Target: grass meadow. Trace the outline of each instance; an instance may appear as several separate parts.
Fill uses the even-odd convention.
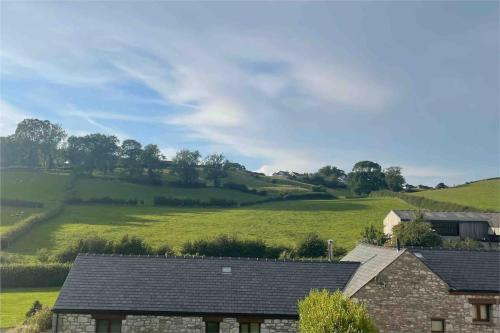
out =
[[[438,190],[429,190],[411,193],[411,195],[421,196],[438,201],[449,202],[466,206],[471,206],[479,209],[496,211],[500,211],[500,179],[485,180],[451,188]]]
[[[358,199],[293,201],[267,203],[253,206],[229,209],[147,207],[143,206],[133,207],[105,206],[67,206],[63,214],[35,228],[12,247],[9,251],[33,256],[39,248],[46,248],[54,253],[84,237],[98,235],[107,239],[116,240],[127,234],[141,237],[153,246],[158,246],[166,243],[178,250],[185,241],[225,234],[236,235],[242,238],[256,239],[260,238],[270,244],[292,246],[308,233],[315,232],[326,238],[333,238],[336,244],[349,249],[353,247],[359,238],[359,234],[365,226],[372,224],[382,228],[382,220],[391,209],[407,209],[412,207],[397,198],[364,198]]]
[[[0,328],[12,327],[20,324],[24,321],[26,313],[35,300],[39,300],[44,305],[53,306],[59,292],[59,288],[37,288],[31,289],[4,289],[0,294]]]

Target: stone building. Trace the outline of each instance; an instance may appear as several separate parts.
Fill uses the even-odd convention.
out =
[[[54,305],[53,333],[113,333],[117,332],[130,333],[142,332],[155,333],[163,332],[182,333],[290,333],[298,332],[297,302],[313,289],[343,290],[358,267],[359,263],[336,263],[325,261],[294,261],[220,258],[200,258],[103,255],[78,255]]]
[[[476,251],[433,249],[409,249],[401,250],[360,244],[341,260],[361,262],[360,266],[344,290],[347,295],[365,304],[381,333],[449,332],[466,333],[472,332],[487,333],[500,332],[500,251]]]

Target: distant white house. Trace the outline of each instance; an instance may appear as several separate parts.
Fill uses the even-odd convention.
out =
[[[498,241],[500,233],[500,213],[464,212],[444,212],[424,211],[424,219],[429,222],[439,235],[452,238],[471,238],[476,240],[489,241]],[[391,210],[388,215],[384,218],[384,233],[388,235],[392,235],[392,229],[397,224],[415,220],[416,216],[416,211],[412,210]]]

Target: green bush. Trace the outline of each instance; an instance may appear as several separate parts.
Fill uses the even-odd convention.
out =
[[[12,265],[4,265],[0,266],[1,283],[0,284],[2,288],[19,288],[42,287],[61,287],[69,271],[71,266],[67,264],[55,264],[33,265]]]
[[[441,238],[431,227],[430,223],[422,221],[412,221],[408,222],[400,223],[393,227],[393,242],[399,241],[401,246],[411,246],[432,247],[441,246],[442,242]]]
[[[68,204],[79,205],[77,204],[86,205],[96,204],[113,205],[121,205],[136,206],[139,202],[138,200],[134,198],[128,199],[114,199],[110,197],[103,197],[99,198],[91,198],[87,199],[75,198],[69,198],[64,201]]]
[[[98,254],[114,253],[114,245],[113,243],[97,236],[84,239],[80,239],[77,243],[73,245],[68,247],[60,252],[56,254],[56,260],[63,263],[72,262],[74,261],[79,253],[100,253]]]
[[[1,198],[0,201],[0,206],[2,207],[6,206],[15,207],[20,207],[37,208],[41,208],[45,205],[43,203],[39,202],[28,201],[16,199],[9,199]]]
[[[327,254],[327,241],[320,238],[318,234],[311,233],[299,242],[296,251],[297,256],[302,257],[308,257],[312,258],[319,257],[325,257]]]
[[[241,257],[264,258],[278,258],[285,248],[283,247],[275,247],[266,245],[262,240],[242,240],[234,236],[221,235],[213,239],[202,239],[191,242],[186,242],[181,249],[183,254],[223,257]]]
[[[53,311],[48,307],[44,307],[35,312],[32,316],[28,318],[24,324],[8,331],[8,333],[35,333],[44,332],[51,329],[52,323],[52,319]]]
[[[45,222],[61,214],[65,205],[59,203],[57,206],[45,212],[39,214],[33,215],[15,224],[11,227],[4,233],[0,236],[0,245],[2,249],[5,249],[16,240],[30,231],[37,225],[41,223]]]
[[[361,233],[361,241],[365,243],[380,246],[384,245],[390,238],[381,231],[371,224],[370,226],[366,226],[364,230]]]
[[[313,289],[305,299],[300,300],[298,305],[300,333],[342,333],[374,333],[378,332],[365,307],[361,304],[355,302],[346,296],[340,291],[336,291],[332,293],[326,290],[320,291]]]
[[[142,239],[138,237],[125,235],[118,243],[114,244],[113,253],[127,255],[144,255],[153,254],[152,248],[145,243]]]
[[[39,300],[35,300],[34,302],[26,314],[25,317],[28,318],[32,317],[36,312],[42,309],[42,305]]]

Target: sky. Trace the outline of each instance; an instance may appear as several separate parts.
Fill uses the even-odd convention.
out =
[[[133,138],[144,144],[157,143],[168,158],[183,148],[200,150],[204,154],[223,152],[229,159],[268,174],[278,170],[312,172],[329,163],[349,171],[356,161],[373,160],[384,167],[401,166],[408,183],[434,185],[441,180],[451,185],[500,175],[499,86],[499,3],[494,1],[420,2],[144,2],[13,2],[1,1],[0,6],[0,135],[12,134],[18,121],[28,117],[47,119],[63,126],[70,135],[83,135],[97,132],[117,135],[119,139]]]

